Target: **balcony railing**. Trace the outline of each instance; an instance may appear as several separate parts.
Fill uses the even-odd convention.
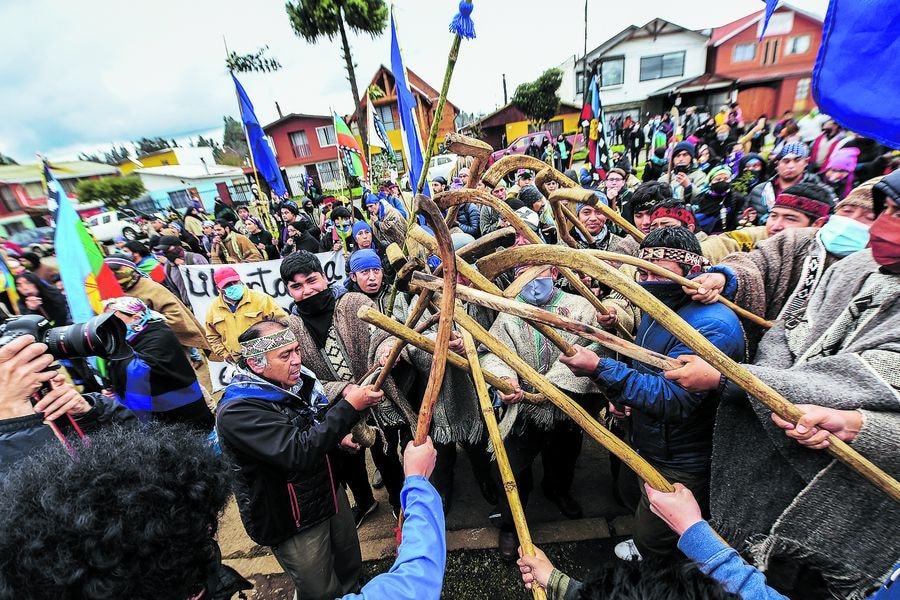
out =
[[[302,158],[311,156],[312,154],[309,144],[293,144],[292,147],[295,158]]]

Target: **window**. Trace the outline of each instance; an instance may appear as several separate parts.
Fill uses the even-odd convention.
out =
[[[795,100],[799,101],[806,100],[809,96],[810,91],[811,79],[809,78],[803,78],[798,80],[795,95]]]
[[[191,197],[187,190],[176,190],[178,191],[168,192],[169,200],[173,208],[186,208],[193,205],[191,199]]]
[[[317,163],[316,166],[322,187],[335,185],[341,182],[340,165],[337,160],[327,161],[328,162]]]
[[[780,39],[778,38],[766,40],[764,47],[764,51],[762,65],[772,65],[777,62],[780,44]]]
[[[41,183],[39,182],[31,182],[24,185],[26,194],[30,199],[34,199],[46,197],[46,194]]]
[[[584,91],[585,81],[583,73],[580,72],[576,74],[576,94],[582,94]]]
[[[685,52],[681,52],[671,53],[662,55],[642,57],[640,61],[640,81],[680,76],[683,75],[684,69]]]
[[[101,224],[106,224],[110,223],[112,219],[110,214],[106,214],[101,217]]]
[[[2,206],[9,212],[15,212],[20,210],[18,203],[11,189],[7,186],[0,186],[0,201],[2,201]]]
[[[311,156],[311,150],[309,145],[307,136],[305,131],[298,131],[289,133],[289,138],[292,146],[294,157],[299,158]]]
[[[317,127],[316,130],[319,146],[322,147],[332,146],[336,145],[336,134],[333,125],[327,125],[329,126]]]
[[[732,63],[753,61],[756,57],[756,43],[747,43],[745,44],[739,44],[735,45],[732,55]]]
[[[559,120],[549,121],[539,128],[538,128],[533,124],[529,123],[529,133],[533,133],[537,131],[543,131],[545,130],[550,132],[551,142],[556,139],[557,136],[563,133],[563,122],[560,118]]]
[[[785,53],[787,55],[803,54],[809,51],[811,43],[811,35],[804,35],[795,37],[788,38]]]
[[[377,114],[384,126],[385,131],[390,131],[396,129],[393,113],[391,104],[383,106],[375,107]]]
[[[624,83],[624,57],[603,59],[600,63],[600,86],[603,87],[621,85]]]

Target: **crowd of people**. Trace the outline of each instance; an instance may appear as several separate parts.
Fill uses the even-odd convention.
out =
[[[0,344],[0,522],[0,598],[212,598],[250,585],[223,564],[214,538],[223,506],[233,491],[245,530],[255,543],[269,547],[302,598],[439,598],[446,558],[445,515],[453,510],[456,457],[464,452],[497,533],[500,557],[517,564],[526,588],[541,586],[551,599],[615,597],[760,598],[886,597],[900,552],[898,502],[826,453],[833,437],[846,442],[895,478],[900,474],[900,176],[896,154],[820,115],[820,133],[807,140],[789,113],[771,127],[763,116],[751,125],[733,103],[705,119],[689,108],[678,127],[667,114],[641,125],[629,117],[609,124],[617,143],[612,164],[565,171],[571,181],[592,192],[596,202],[572,204],[573,222],[558,222],[549,199],[561,184],[525,169],[512,170],[492,187],[477,179],[470,160],[460,159],[450,178],[430,181],[432,197],[469,186],[493,200],[461,204],[447,219],[455,251],[463,251],[490,234],[500,247],[567,243],[580,251],[600,250],[638,257],[700,286],[686,286],[645,268],[614,265],[719,349],[804,412],[796,424],[778,417],[702,358],[660,321],[604,282],[583,278],[592,300],[557,267],[518,268],[495,279],[500,287],[519,285],[515,300],[628,339],[679,364],[671,371],[629,359],[567,331],[558,332],[572,353],[519,317],[464,303],[464,310],[487,332],[625,442],[676,489],[658,492],[610,455],[611,486],[619,503],[634,515],[631,538],[616,545],[617,562],[582,583],[555,568],[540,549],[524,555],[472,380],[452,367],[443,376],[427,443],[411,444],[433,357],[417,347],[407,346],[380,387],[372,383],[388,362],[397,338],[357,318],[366,306],[404,324],[417,300],[416,289],[400,285],[387,248],[406,245],[415,216],[411,196],[388,180],[354,201],[335,195],[229,205],[217,200],[210,216],[199,202],[182,213],[154,219],[148,242],[117,240],[105,261],[126,296],[105,300],[103,309],[121,322],[130,351],[103,363],[70,358],[65,378],[52,368],[47,346],[25,334]],[[568,520],[584,516],[573,490],[584,430],[545,398],[499,353],[480,347],[478,361],[500,384],[491,388],[495,412],[526,517],[537,456],[543,461],[542,492]],[[38,257],[6,245],[18,302],[6,312],[41,315],[54,327],[72,324],[58,275]],[[395,567],[363,585],[358,528],[380,507],[372,490],[384,487],[393,516],[405,516]],[[232,264],[277,259],[290,305],[248,286]],[[217,296],[201,321],[195,317],[179,266],[211,264]],[[236,372],[219,398],[201,383],[207,360],[228,361]],[[345,253],[345,281],[329,285],[318,252]],[[720,297],[771,322],[770,328],[740,318]],[[464,339],[454,330],[447,350],[466,357]],[[544,152],[548,165],[566,165]],[[558,153],[573,152],[562,138]],[[436,324],[423,330],[433,340]]]

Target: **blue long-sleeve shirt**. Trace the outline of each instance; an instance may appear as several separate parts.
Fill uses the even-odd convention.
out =
[[[344,595],[341,600],[439,600],[446,563],[446,543],[444,515],[440,497],[435,489],[424,477],[416,475],[406,478],[400,495],[405,518],[402,530],[402,540],[397,559],[388,572],[377,576],[364,586],[359,594]]]

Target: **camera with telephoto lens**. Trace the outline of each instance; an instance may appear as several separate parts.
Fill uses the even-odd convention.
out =
[[[83,323],[57,327],[52,327],[47,319],[39,315],[23,315],[11,318],[0,326],[0,348],[24,335],[32,335],[37,342],[47,344],[49,353],[56,359],[68,359],[94,356],[102,358],[120,358],[130,355],[131,351],[125,339],[126,331],[125,324],[112,313],[106,313],[94,317]]]

